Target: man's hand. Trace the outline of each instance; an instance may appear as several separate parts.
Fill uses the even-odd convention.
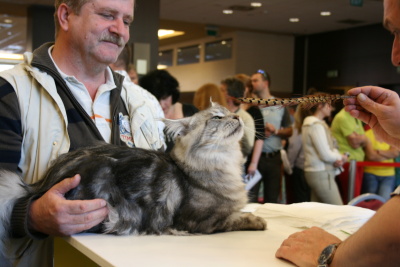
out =
[[[30,229],[46,234],[56,236],[66,236],[81,232],[90,228],[102,222],[106,217],[108,213],[105,200],[101,199],[87,200],[66,200],[63,195],[78,185],[80,181],[80,175],[75,175],[74,177],[65,179],[59,183],[55,185],[47,192],[43,196],[31,203],[29,215],[29,225]]]
[[[357,97],[344,100],[345,108],[352,116],[370,125],[377,137],[386,142],[399,148],[400,148],[400,123],[400,103],[399,95],[395,92],[387,89],[371,86],[354,88],[348,91],[348,95],[356,95]]]
[[[313,227],[304,231],[295,233],[291,235],[285,240],[283,242],[280,247],[277,251],[275,255],[277,258],[281,258],[289,261],[293,263],[297,266],[304,267],[314,267],[318,265],[317,261],[323,249],[328,245],[341,242],[341,240],[335,236],[327,232],[320,228],[316,227]]]

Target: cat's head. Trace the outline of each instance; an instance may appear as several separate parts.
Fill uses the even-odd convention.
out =
[[[244,131],[244,127],[243,122],[237,114],[232,113],[224,107],[211,101],[211,106],[207,109],[198,112],[192,116],[176,120],[164,120],[167,132],[172,135],[176,139],[187,139],[189,138],[193,140],[197,146],[202,145],[220,145],[224,143],[228,143],[239,142],[243,135]]]

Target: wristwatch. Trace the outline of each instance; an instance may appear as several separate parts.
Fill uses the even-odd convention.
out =
[[[340,243],[336,243],[334,244],[329,245],[325,248],[324,248],[320,255],[318,259],[318,267],[328,267],[329,265],[332,261],[337,248],[338,247]]]

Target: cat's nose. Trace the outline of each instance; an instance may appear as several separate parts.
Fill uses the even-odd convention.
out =
[[[234,114],[233,116],[232,114],[232,118],[238,120],[239,120],[240,116],[239,118],[239,115]]]

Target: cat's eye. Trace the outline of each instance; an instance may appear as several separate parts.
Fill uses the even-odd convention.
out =
[[[220,116],[214,116],[210,119],[217,120],[218,120],[223,118]]]

